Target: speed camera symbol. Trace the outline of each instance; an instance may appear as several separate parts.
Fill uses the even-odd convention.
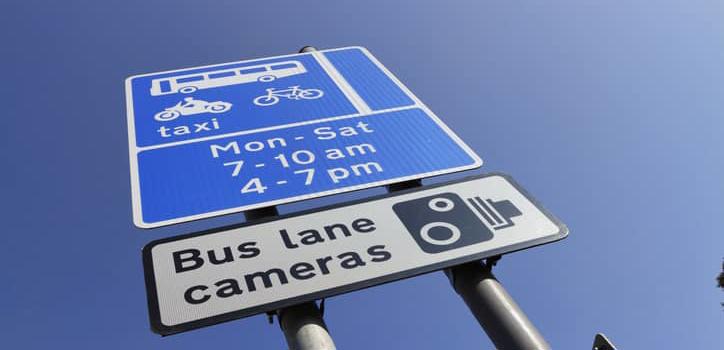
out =
[[[403,223],[420,248],[427,253],[438,253],[493,239],[493,233],[466,204],[461,197],[453,193],[444,193],[394,204],[393,210]]]

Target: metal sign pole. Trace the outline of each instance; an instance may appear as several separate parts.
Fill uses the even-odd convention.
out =
[[[290,350],[337,350],[324,322],[323,317],[316,303],[314,301],[305,303],[278,310],[277,311],[280,327],[284,333],[285,338]],[[245,212],[245,216],[248,221],[277,216],[278,214],[276,207],[267,207]]]
[[[316,303],[312,301],[282,309],[277,311],[280,327],[284,334],[287,343],[290,350],[336,350],[336,347],[329,333],[321,312]],[[277,207],[269,207],[245,212],[246,220],[251,220],[269,217],[278,215]],[[313,47],[309,46],[304,46],[299,53],[314,51],[317,50]]]
[[[471,262],[466,264],[456,266],[445,271],[449,278],[453,287],[461,297],[491,340],[498,349],[550,349],[550,346],[492,273],[492,263]]]
[[[315,302],[309,302],[282,309],[277,312],[281,328],[283,332],[290,350],[336,350],[335,345],[329,333],[320,311]]]

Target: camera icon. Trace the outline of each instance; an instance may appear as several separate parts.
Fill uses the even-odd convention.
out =
[[[436,195],[393,204],[393,210],[400,219],[420,248],[427,253],[438,253],[486,241],[493,238],[493,231],[510,227],[515,225],[511,218],[522,214],[511,202],[506,200],[495,202],[489,199],[485,201],[481,197],[468,198],[467,203],[459,196],[453,193],[444,193]]]

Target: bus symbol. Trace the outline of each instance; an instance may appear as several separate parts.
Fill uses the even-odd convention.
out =
[[[259,65],[238,67],[200,73],[161,78],[152,80],[150,91],[152,96],[156,96],[177,93],[189,94],[201,89],[205,89],[240,84],[255,82],[270,82],[280,78],[306,73],[305,67],[298,61],[285,61]]]

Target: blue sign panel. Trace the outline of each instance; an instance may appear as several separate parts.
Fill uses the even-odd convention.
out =
[[[135,225],[149,228],[359,189],[479,167],[482,161],[426,107],[364,48],[352,47],[134,76],[126,80],[130,155]]]

